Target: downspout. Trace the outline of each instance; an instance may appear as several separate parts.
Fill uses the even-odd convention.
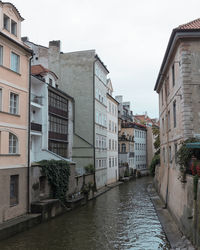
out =
[[[168,204],[168,194],[169,178],[169,171],[170,167],[169,160],[170,162],[169,155],[169,135],[168,120],[168,109],[167,98],[167,94],[165,90],[166,109],[166,130],[167,134],[166,132],[167,136],[167,180],[166,195],[165,204],[164,208],[167,208]]]
[[[96,184],[96,162],[95,158],[96,160],[95,145],[95,64],[97,60],[94,60],[93,65],[93,149],[94,165],[94,181],[95,189],[97,189]]]
[[[32,212],[30,210],[30,133],[31,129],[30,124],[31,126],[30,121],[31,117],[30,113],[31,101],[31,61],[33,57],[33,53],[29,59],[29,89],[28,94],[29,92],[28,109],[28,166],[27,185],[27,211],[28,213]]]

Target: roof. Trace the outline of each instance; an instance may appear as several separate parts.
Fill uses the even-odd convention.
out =
[[[40,64],[39,65],[35,65],[31,66],[31,74],[34,75],[43,75],[47,73],[51,73],[52,74],[58,79],[58,78],[55,73],[44,67]]]
[[[185,29],[183,30],[188,29],[200,29],[200,18],[199,18],[197,19],[196,19],[192,21],[182,25],[178,26],[177,29]]]
[[[0,1],[0,4],[5,5],[11,5],[11,6],[16,13],[19,17],[21,20],[22,22],[24,19],[21,15],[17,8],[16,9],[15,5],[9,2],[4,2]]]
[[[158,92],[161,80],[163,78],[165,71],[166,65],[168,65],[168,62],[171,57],[172,54],[176,44],[177,40],[185,38],[192,38],[196,37],[200,38],[200,18],[199,18],[192,21],[182,25],[179,25],[177,28],[173,29],[169,40],[165,54],[162,62],[158,76],[156,82],[154,89],[154,90]]]

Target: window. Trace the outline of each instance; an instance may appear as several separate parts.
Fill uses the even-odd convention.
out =
[[[170,111],[168,111],[168,130],[170,130]]]
[[[10,113],[13,114],[18,114],[18,107],[19,105],[18,106],[19,99],[18,101],[19,97],[18,95],[14,93],[10,93]]]
[[[114,150],[114,140],[112,140],[112,150]]]
[[[173,115],[174,125],[174,129],[176,126],[176,101],[174,101],[173,104]]]
[[[109,150],[111,150],[111,139],[109,139]]]
[[[177,142],[174,146],[175,150],[175,163],[177,163]]]
[[[6,15],[4,13],[4,29],[7,29],[5,30],[10,31],[10,18]]]
[[[163,148],[163,161],[165,164],[165,148]]]
[[[68,143],[62,142],[58,142],[50,141],[49,139],[49,150],[55,153],[56,154],[66,158],[68,157]]]
[[[2,111],[2,89],[0,87],[0,111]]]
[[[122,152],[126,152],[126,144],[123,143],[122,146]]]
[[[3,65],[3,46],[0,45],[0,65]]]
[[[114,167],[114,158],[112,158],[112,167]]]
[[[18,55],[13,52],[11,52],[11,70],[12,70],[19,73],[19,67],[20,59],[19,55]]]
[[[53,79],[49,78],[49,85],[53,86],[52,85],[52,80]]]
[[[111,131],[111,121],[109,119],[109,131]]]
[[[11,20],[11,33],[16,36],[17,36],[17,23],[15,21]]]
[[[171,164],[172,160],[171,147],[172,146],[169,146],[169,161]]]
[[[18,152],[18,140],[16,136],[14,134],[10,133],[9,134],[9,154],[17,154]]]
[[[164,117],[163,119],[162,117],[162,130],[164,136],[165,128]]]
[[[111,158],[109,158],[109,167],[111,167]]]
[[[13,206],[18,204],[19,188],[19,175],[11,175],[10,178],[10,206]]]
[[[172,70],[172,83],[174,87],[175,85],[175,65],[173,63]]]

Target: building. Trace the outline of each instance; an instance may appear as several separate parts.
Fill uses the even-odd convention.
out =
[[[0,191],[0,223],[24,214],[28,212],[29,206],[29,185],[28,181],[29,173],[29,145],[28,141],[29,127],[29,74],[30,60],[33,52],[21,41],[21,22],[24,20],[15,6],[10,3],[0,1]]]
[[[141,172],[146,172],[147,168],[147,129],[145,125],[137,123],[133,123],[134,133],[134,140],[135,152],[134,163],[136,170],[138,170]]]
[[[192,177],[186,175],[186,183],[180,182],[180,171],[176,159],[176,154],[182,141],[191,137],[199,137],[200,133],[200,124],[199,115],[200,105],[199,101],[200,93],[200,25],[200,18],[189,23],[179,26],[172,31],[169,41],[161,66],[154,89],[159,95],[159,115],[160,123],[161,161],[160,166],[156,171],[156,186],[166,205],[170,210],[182,231],[188,236],[193,238],[193,233],[192,229],[195,222],[195,218],[193,214],[195,210],[193,196],[190,192],[193,186]],[[188,218],[194,218],[189,220]]]
[[[112,96],[113,90],[112,83],[110,79],[108,79],[107,82],[107,125],[108,123],[107,130],[107,184],[109,184],[118,181],[119,177],[118,166],[118,103]]]
[[[147,130],[147,137],[146,141],[147,147],[147,153],[146,157],[147,167],[149,167],[153,158],[154,155],[156,151],[154,147],[154,144],[156,137],[153,133],[153,127],[159,129],[159,123],[157,119],[156,118],[154,119],[149,118],[149,117],[145,111],[145,114],[143,115],[134,115],[135,122],[145,125]]]
[[[107,76],[109,72],[107,68],[98,56],[94,50],[65,53],[61,52],[60,41],[53,41],[49,42],[49,47],[40,46],[28,41],[26,37],[24,40],[34,51],[33,64],[40,64],[52,71],[58,76],[58,80],[59,88],[73,97],[76,103],[74,113],[75,126],[74,127],[74,139],[72,159],[76,162],[76,169],[79,174],[84,174],[84,168],[90,164],[95,168],[95,176],[97,189],[107,184],[107,148],[106,144],[107,136],[107,96]],[[98,145],[95,143],[100,142]]]
[[[32,78],[31,79],[31,150],[31,162],[37,162],[44,159],[52,159],[59,160],[64,158],[70,161],[72,158],[73,130],[73,98],[68,95],[59,89],[57,84],[58,78],[53,72],[45,68],[41,65],[35,65],[31,67]]]

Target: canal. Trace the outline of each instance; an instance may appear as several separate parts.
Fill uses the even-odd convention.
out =
[[[146,190],[147,184],[151,181],[150,177],[146,177],[123,184],[114,188],[96,199],[91,201],[86,205],[49,221],[33,228],[27,231],[17,235],[0,243],[0,250],[14,249],[17,250],[55,250],[59,249],[74,250],[126,250],[131,249],[140,250],[169,249],[167,241],[153,206]]]

